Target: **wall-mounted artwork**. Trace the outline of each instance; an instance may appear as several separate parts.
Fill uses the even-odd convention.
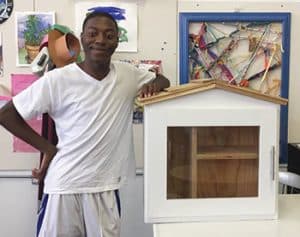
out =
[[[4,73],[3,68],[3,53],[2,38],[2,32],[0,32],[0,77],[3,77]]]
[[[16,12],[15,17],[16,15],[16,19],[17,51],[18,49],[17,56],[17,66],[29,66],[34,59],[37,55],[39,51],[40,44],[43,38],[47,33],[51,27],[55,22],[55,16],[54,12]]]
[[[222,80],[237,86],[248,87],[269,95],[288,98],[289,70],[290,24],[290,13],[181,13],[180,16],[180,83],[186,83],[192,80],[211,79]],[[281,111],[280,144],[281,161],[285,162],[287,151],[287,119],[288,113],[287,106],[282,106]]]
[[[119,30],[119,45],[116,51],[119,52],[137,52],[137,3],[125,3],[90,1],[86,1],[82,2],[75,2],[75,34],[79,37],[82,30],[82,24],[85,17],[88,13],[96,11],[106,12],[112,15],[118,24]]]

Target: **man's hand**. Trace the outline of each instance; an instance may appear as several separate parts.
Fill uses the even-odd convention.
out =
[[[51,148],[47,152],[43,154],[42,162],[40,168],[36,168],[32,170],[32,177],[37,179],[38,181],[38,183],[42,183],[46,175],[47,171],[48,168],[51,162],[51,161],[57,152],[57,148],[55,146],[51,146]]]
[[[143,86],[140,91],[139,96],[142,98],[151,97],[149,96],[156,95],[160,90],[160,86],[159,88],[158,82],[157,84],[154,80],[153,82],[148,83],[144,85]]]
[[[157,93],[170,86],[170,83],[168,79],[161,74],[157,74],[156,78],[152,81],[144,85],[141,89],[139,95],[142,98],[144,98],[152,96],[157,94]]]

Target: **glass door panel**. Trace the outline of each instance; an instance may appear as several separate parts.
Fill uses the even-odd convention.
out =
[[[167,127],[167,199],[202,198],[253,197],[258,197],[258,178],[259,130],[259,126],[213,126],[209,127]]]

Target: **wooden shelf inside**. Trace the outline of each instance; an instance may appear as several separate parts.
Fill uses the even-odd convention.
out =
[[[258,159],[258,152],[257,147],[253,146],[207,146],[205,147],[199,147],[198,149],[198,153],[194,155],[195,160],[196,159],[206,160],[213,159]]]

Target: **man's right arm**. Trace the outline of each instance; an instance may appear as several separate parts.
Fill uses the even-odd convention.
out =
[[[20,115],[17,111],[12,101],[10,101],[0,109],[0,124],[10,132],[14,135],[31,145],[43,153],[44,155],[40,169],[34,169],[32,173],[34,177],[41,181],[44,177],[46,173],[48,167],[52,159],[57,152],[56,146],[52,144],[43,137],[33,130]]]

